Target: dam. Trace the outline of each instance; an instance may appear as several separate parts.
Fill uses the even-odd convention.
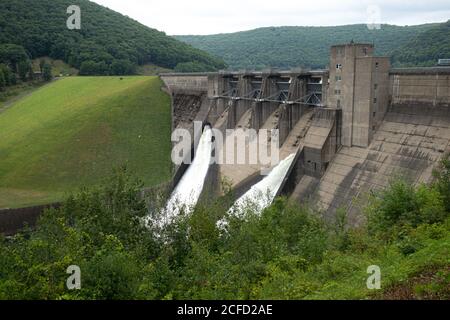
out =
[[[234,138],[227,135],[227,130],[234,129],[246,134],[251,131],[259,133],[277,131],[278,137],[266,136],[268,142],[277,144],[280,166],[248,161],[252,150],[251,143],[244,144],[245,162],[208,163],[212,148],[198,139],[191,145],[198,157],[191,159],[195,165],[183,164],[176,166],[172,180],[168,182],[167,189],[172,193],[167,204],[165,218],[169,223],[177,212],[176,205],[196,206],[196,202],[218,198],[231,187],[237,206],[259,193],[266,193],[270,196],[259,203],[266,207],[276,197],[282,195],[299,204],[308,203],[318,209],[326,220],[334,220],[337,209],[346,210],[348,223],[358,225],[364,221],[362,208],[368,195],[387,186],[393,178],[402,177],[414,184],[427,183],[433,180],[433,170],[450,151],[450,66],[442,66],[419,68],[391,68],[389,57],[375,56],[373,44],[351,43],[331,46],[329,67],[325,69],[313,70],[299,68],[286,71],[271,69],[260,71],[225,71],[205,73],[168,73],[160,74],[165,90],[171,97],[172,131],[178,128],[187,129],[193,136],[207,125],[214,132],[221,132],[227,142]],[[0,215],[0,234],[13,234],[26,225],[33,226],[45,208],[61,206],[57,203],[42,206],[5,210]]]
[[[278,130],[278,143],[281,161],[293,154],[294,158],[275,195],[284,195],[299,203],[309,202],[322,211],[326,219],[333,219],[335,211],[341,208],[347,210],[350,224],[357,225],[364,220],[359,205],[369,193],[386,187],[393,177],[402,177],[415,184],[431,181],[433,169],[450,150],[450,67],[408,68],[396,69],[390,67],[390,58],[375,56],[373,44],[357,43],[331,46],[329,69],[309,70],[296,69],[288,71],[266,70],[258,72],[248,71],[205,73],[168,73],[160,75],[172,97],[173,128],[184,128],[193,131],[193,121],[207,122],[226,136],[226,129]],[[205,179],[207,193],[222,195],[221,180],[229,181],[238,198],[251,191],[252,186],[263,180],[265,168],[258,164],[212,164]]]

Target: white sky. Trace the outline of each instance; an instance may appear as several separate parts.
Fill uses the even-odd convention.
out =
[[[450,19],[450,0],[444,0],[311,0],[307,1],[303,0],[93,0],[93,1],[130,17],[148,26],[165,32],[170,35],[205,34],[227,33],[269,26],[327,26],[373,22],[377,22],[401,25],[411,25],[432,22],[443,22]]]

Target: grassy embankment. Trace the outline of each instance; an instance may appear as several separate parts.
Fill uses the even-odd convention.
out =
[[[0,114],[0,208],[11,208],[45,203],[60,200],[64,194],[80,187],[96,184],[111,172],[111,168],[126,163],[131,170],[139,175],[147,187],[169,180],[171,167],[170,160],[170,97],[161,90],[162,81],[154,77],[104,77],[65,78],[41,88],[19,100]]]

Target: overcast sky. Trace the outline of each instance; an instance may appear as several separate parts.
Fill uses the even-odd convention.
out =
[[[300,0],[95,0],[93,1],[129,16],[145,25],[152,27],[171,35],[228,33],[270,26],[327,26],[373,22],[377,22],[401,25],[411,25],[432,22],[443,22],[450,19],[450,0],[348,0],[312,0],[308,1]]]

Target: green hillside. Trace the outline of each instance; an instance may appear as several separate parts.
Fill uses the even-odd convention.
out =
[[[134,67],[149,63],[168,68],[176,68],[179,63],[183,67],[188,63],[200,66],[206,70],[213,70],[224,67],[223,61],[213,57],[206,53],[168,36],[164,33],[147,27],[130,18],[87,0],[79,0],[75,3],[70,0],[0,0],[0,44],[16,44],[24,47],[32,59],[44,56],[64,60],[84,74],[118,74],[124,70],[128,73],[132,72]],[[81,30],[68,30],[66,22],[69,16],[66,9],[73,4],[79,5],[81,12]]]
[[[396,50],[393,55],[393,61],[395,65],[406,67],[411,66],[431,66],[436,65],[438,59],[450,58],[450,20],[445,23],[434,27],[424,32],[419,34],[407,43]]]
[[[249,68],[261,69],[269,66],[283,68],[302,66],[316,68],[328,66],[329,50],[330,45],[350,42],[352,39],[356,42],[367,42],[374,43],[376,47],[376,53],[382,55],[389,55],[397,48],[407,43],[420,33],[429,30],[437,24],[429,24],[403,27],[391,25],[382,25],[380,30],[369,30],[365,24],[327,27],[277,27],[261,28],[249,31],[225,34],[202,36],[176,36],[176,38],[212,54],[223,58],[232,69]]]
[[[171,170],[170,153],[170,132],[171,128],[170,97],[161,90],[162,81],[155,77],[106,77],[78,77],[59,80],[43,87],[20,100],[0,114],[0,203],[0,207],[16,207],[59,200],[66,192],[82,186],[96,184],[111,172],[112,168],[126,163],[130,169],[141,177],[147,186],[158,184],[169,179]]]

